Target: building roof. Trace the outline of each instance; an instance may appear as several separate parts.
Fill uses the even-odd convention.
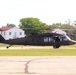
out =
[[[1,29],[0,27],[0,31],[6,31],[14,27],[2,27]]]

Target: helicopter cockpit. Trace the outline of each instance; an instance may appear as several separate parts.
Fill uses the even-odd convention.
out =
[[[54,39],[54,43],[53,47],[56,48],[58,48],[62,45],[72,45],[76,43],[76,41],[72,40],[66,35],[58,35],[60,36],[55,36]]]
[[[71,39],[66,35],[65,36],[64,34],[63,39],[64,44],[71,45],[76,43],[76,41],[75,41]]]

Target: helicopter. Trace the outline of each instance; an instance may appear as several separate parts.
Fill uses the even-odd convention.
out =
[[[31,33],[31,35],[20,38],[13,39],[5,40],[0,34],[0,43],[7,44],[8,44],[10,45],[5,48],[7,48],[11,47],[13,45],[26,45],[24,46],[28,45],[41,46],[53,46],[54,49],[59,48],[61,46],[67,45],[71,45],[76,44],[76,41],[72,40],[66,35],[62,34],[54,33],[44,32],[46,33]]]

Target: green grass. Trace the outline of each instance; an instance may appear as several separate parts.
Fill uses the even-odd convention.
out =
[[[74,46],[63,46],[58,49],[53,49],[53,48],[49,46],[44,46],[43,48],[43,46],[39,48],[37,47],[38,48],[34,47],[36,48],[28,46],[26,46],[31,48],[29,49],[24,49],[14,50],[8,49],[4,50],[0,50],[0,56],[76,56],[76,45],[72,45]]]

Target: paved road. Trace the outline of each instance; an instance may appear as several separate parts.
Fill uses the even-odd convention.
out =
[[[24,57],[26,56],[22,57],[24,56],[20,57],[0,57],[0,75],[76,75],[76,56],[31,56],[33,57],[29,56]]]

